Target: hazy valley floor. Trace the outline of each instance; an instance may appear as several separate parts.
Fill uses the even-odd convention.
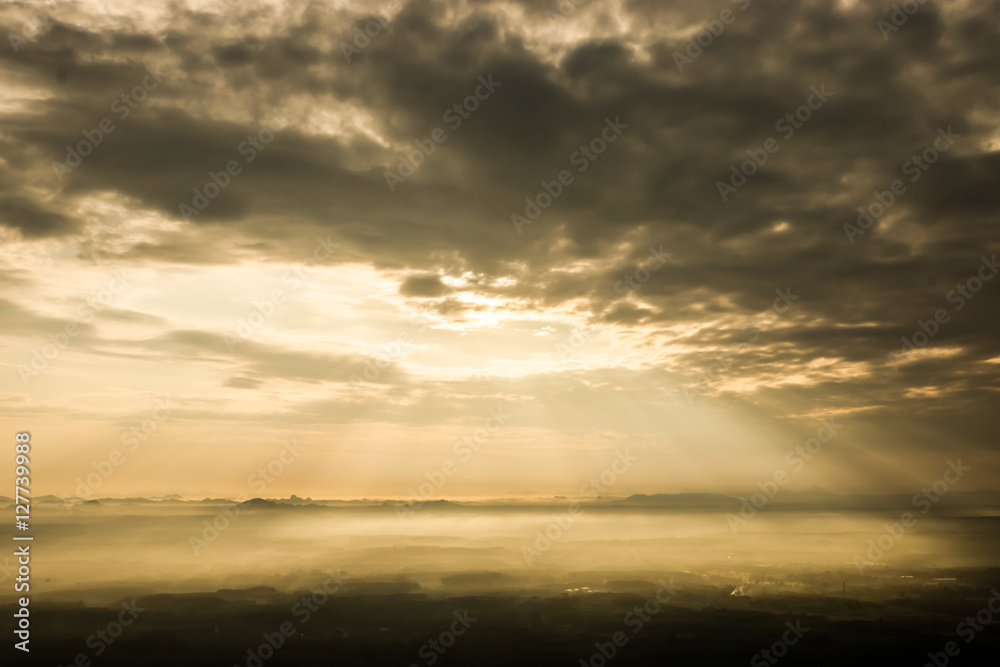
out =
[[[31,654],[17,659],[37,665],[270,665],[671,665],[925,665],[933,654],[953,665],[996,665],[1000,650],[1000,613],[1000,578],[997,519],[992,511],[951,508],[923,517],[879,555],[867,551],[899,513],[893,508],[815,512],[777,510],[760,514],[734,532],[723,511],[591,507],[558,532],[559,507],[427,507],[401,521],[393,507],[248,506],[211,540],[204,530],[224,505],[180,503],[176,505],[131,504],[49,507],[35,515]],[[3,597],[5,632],[10,636],[13,598]],[[868,563],[858,570],[856,556]]]

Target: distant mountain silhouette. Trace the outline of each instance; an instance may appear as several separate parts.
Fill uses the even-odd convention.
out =
[[[240,509],[259,508],[276,509],[281,507],[278,503],[260,498],[253,498],[238,504]]]
[[[635,494],[624,499],[612,502],[613,505],[623,505],[631,507],[666,507],[689,508],[717,508],[730,509],[739,506],[740,500],[726,495],[705,493],[682,493],[680,494]]]
[[[441,499],[442,500],[425,501],[421,503],[411,503],[399,501],[386,501],[381,504],[382,507],[387,507],[396,508],[407,507],[413,510],[436,510],[459,509],[467,509],[466,505],[459,503]]]
[[[312,510],[346,511],[409,508],[415,511],[469,510],[475,508],[500,510],[523,509],[544,509],[554,506],[565,506],[566,500],[530,503],[498,501],[472,504],[441,499],[412,504],[403,500],[315,500],[294,495],[287,499],[252,498],[238,503],[241,509],[262,509],[291,511]],[[779,487],[768,499],[766,505],[775,509],[854,510],[913,508],[914,494],[866,495],[839,495],[815,486],[805,490],[790,490]],[[767,493],[760,489],[750,489],[743,493],[730,495],[715,493],[635,494],[625,498],[605,499],[587,504],[589,510],[627,508],[698,509],[732,511],[739,508],[743,502]],[[199,500],[181,500],[175,493],[172,498],[154,499],[143,497],[113,498],[106,497],[90,499],[44,495],[33,499],[32,503],[51,509],[54,505],[93,504],[113,506],[132,505],[169,506],[198,505],[233,506],[238,500],[227,498],[206,498]],[[962,491],[952,490],[940,499],[940,507],[1000,507],[1000,491]],[[0,505],[9,506],[15,502],[12,498],[0,495]]]

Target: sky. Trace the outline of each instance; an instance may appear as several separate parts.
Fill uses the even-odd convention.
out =
[[[720,1],[392,2],[17,2],[0,8],[0,365],[0,422],[4,433],[32,432],[34,491],[59,495],[229,497],[406,498],[427,482],[435,499],[574,496],[624,455],[636,461],[603,494],[751,491],[783,470],[791,490],[818,486],[835,493],[917,493],[961,459],[963,490],[1000,489],[1000,454],[994,429],[1000,374],[998,249],[1000,45],[995,35],[1000,2],[933,2],[895,15],[891,3],[832,2]]]

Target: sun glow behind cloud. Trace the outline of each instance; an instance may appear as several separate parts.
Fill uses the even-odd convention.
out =
[[[840,2],[829,9],[841,26],[749,8],[688,72],[677,72],[670,54],[713,15],[701,5],[584,4],[570,16],[549,17],[543,8],[510,2],[406,4],[355,62],[347,63],[339,46],[376,7],[362,3],[189,3],[183,6],[77,2],[42,5],[68,30],[25,25],[18,5],[0,12],[29,39],[20,53],[4,55],[0,131],[5,143],[0,299],[5,325],[0,358],[9,372],[0,385],[11,430],[24,415],[60,414],[46,432],[55,445],[50,491],[64,492],[164,395],[176,396],[178,408],[129,464],[135,473],[108,481],[107,493],[194,491],[233,493],[243,472],[284,438],[308,440],[310,452],[274,493],[397,497],[500,405],[512,418],[447,491],[456,496],[570,492],[620,446],[641,451],[644,463],[620,492],[745,489],[830,414],[852,422],[837,443],[889,477],[894,454],[913,463],[892,478],[903,487],[956,448],[981,453],[984,480],[996,462],[979,420],[993,413],[981,397],[995,388],[994,287],[984,291],[929,345],[889,368],[885,354],[937,309],[981,252],[998,121],[986,74],[945,78],[940,63],[973,62],[976,36],[956,28],[976,5],[954,2],[926,20],[942,23],[939,58],[925,59],[901,39],[888,52],[863,3]],[[855,245],[840,237],[840,227],[933,133],[945,117],[963,132],[962,140]],[[835,98],[726,206],[717,199],[713,184],[826,74]],[[385,175],[485,73],[504,83],[396,192],[386,189]],[[510,220],[611,117],[620,117],[629,129],[520,235]],[[144,74],[144,65],[162,66],[166,79],[80,166],[59,180],[52,169]],[[201,213],[184,220],[177,208],[239,152],[236,146],[284,108],[292,121]],[[20,375],[122,268],[129,278],[27,385]],[[863,487],[833,447],[807,478],[833,490]],[[912,101],[904,118],[869,79],[871,55],[897,75],[892,98]],[[765,28],[809,46],[801,52],[760,43],[749,56],[734,49]],[[801,296],[790,309],[762,325],[753,319],[772,308],[777,289]],[[623,286],[659,247],[672,257],[635,287]],[[857,65],[833,73],[814,64],[839,58],[849,44]],[[179,462],[201,457],[205,466],[185,471]],[[912,425],[933,412],[934,428]],[[845,34],[855,20],[869,32]],[[851,108],[872,109],[860,123]],[[957,183],[972,194],[956,201]]]

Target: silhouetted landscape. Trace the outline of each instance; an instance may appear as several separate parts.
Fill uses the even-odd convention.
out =
[[[514,654],[520,664],[579,664],[604,650],[623,664],[745,664],[797,627],[801,635],[781,659],[788,665],[917,665],[954,640],[962,646],[957,665],[993,665],[1000,645],[998,626],[986,627],[967,644],[957,626],[1000,595],[1000,508],[996,493],[953,493],[861,572],[852,562],[912,500],[893,496],[840,497],[813,489],[810,508],[774,503],[734,533],[725,517],[741,503],[725,495],[662,495],[599,499],[589,503],[548,547],[536,540],[566,508],[565,502],[472,503],[428,502],[400,521],[397,501],[374,500],[358,502],[287,499],[220,500],[39,498],[37,539],[46,549],[36,595],[32,664],[70,665],[79,654],[105,665],[257,665],[253,655],[270,636],[277,647],[267,665],[509,665]],[[136,608],[134,621],[107,645],[93,633],[115,622],[126,609]],[[470,627],[440,652],[428,645],[456,622],[465,613]],[[209,542],[203,528],[228,507],[235,517]]]
[[[0,3],[0,516],[0,667],[555,667],[1000,667],[1000,6],[997,0],[15,0]]]

